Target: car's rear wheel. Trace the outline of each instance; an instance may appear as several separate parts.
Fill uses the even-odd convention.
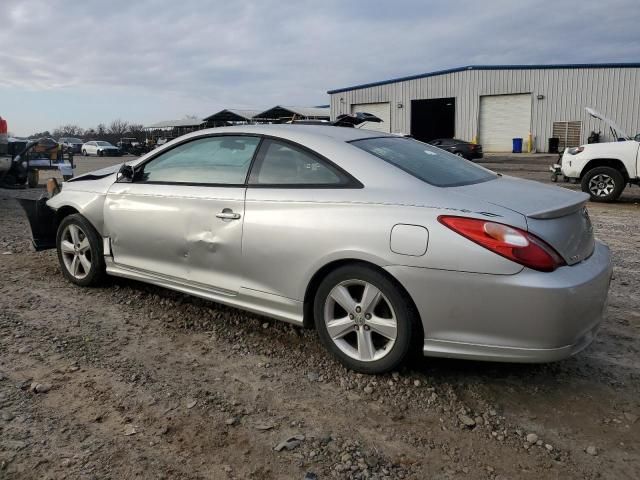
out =
[[[59,261],[64,276],[71,282],[81,286],[94,286],[101,282],[105,274],[105,265],[101,238],[91,224],[81,214],[73,214],[64,218],[60,224],[57,231],[56,242]]]
[[[343,365],[355,371],[370,374],[383,373],[398,367],[407,357],[410,352],[416,324],[415,314],[401,289],[383,274],[370,267],[355,264],[339,268],[329,274],[321,283],[317,291],[314,303],[314,313],[316,329],[323,344]]]
[[[614,168],[610,167],[597,167],[588,171],[583,177],[581,183],[581,187],[583,191],[591,196],[591,200],[598,202],[612,202],[618,199],[622,192],[625,186],[625,179],[621,172]]]

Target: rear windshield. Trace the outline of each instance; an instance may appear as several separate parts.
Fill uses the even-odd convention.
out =
[[[438,187],[451,187],[483,182],[497,178],[496,174],[462,158],[430,145],[409,138],[393,137],[379,137],[352,141],[351,144],[392,164],[421,180]]]

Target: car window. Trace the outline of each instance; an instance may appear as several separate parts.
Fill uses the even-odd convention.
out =
[[[267,140],[262,148],[256,170],[251,177],[251,183],[259,185],[320,185],[325,186],[350,184],[350,179],[335,168],[310,152],[286,143],[273,140]]]
[[[216,136],[197,139],[178,146],[160,155],[144,165],[140,180],[148,182],[159,182],[234,185],[244,184],[255,151],[260,141],[259,137],[243,136]]]
[[[378,137],[349,142],[353,145],[396,166],[417,178],[430,184],[441,187],[451,187],[483,182],[497,178],[496,174],[488,170],[441,149],[409,138],[387,137]]]

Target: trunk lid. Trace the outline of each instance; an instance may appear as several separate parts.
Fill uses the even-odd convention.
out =
[[[458,187],[450,187],[451,191],[478,200],[482,200],[512,210],[525,216],[529,232],[544,240],[560,254],[568,265],[573,265],[589,257],[593,252],[595,243],[592,225],[585,205],[589,198],[587,194],[580,192],[574,192],[564,188],[547,186],[537,182],[503,176],[491,181]]]

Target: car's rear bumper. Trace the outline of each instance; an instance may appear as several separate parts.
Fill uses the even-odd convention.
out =
[[[578,352],[590,344],[603,318],[612,270],[608,247],[598,242],[593,255],[579,264],[560,268],[553,272],[547,273],[524,269],[516,275],[489,275],[399,266],[386,267],[388,271],[404,285],[418,308],[425,332],[424,354],[428,355],[482,360],[524,362],[544,362],[560,360]]]

